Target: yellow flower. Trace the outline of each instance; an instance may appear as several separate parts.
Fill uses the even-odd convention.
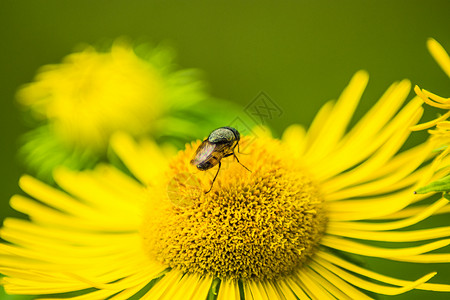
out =
[[[58,137],[71,145],[103,150],[106,146],[111,134],[117,130],[124,130],[134,136],[138,136],[150,130],[156,117],[161,114],[164,88],[162,79],[155,67],[137,56],[132,47],[123,42],[118,41],[112,45],[110,52],[98,52],[92,47],[88,47],[82,51],[67,56],[61,64],[45,66],[38,75],[35,82],[29,84],[20,90],[18,94],[18,101],[25,106],[31,108],[37,118],[49,120]]]
[[[201,141],[194,142],[174,156],[167,156],[153,143],[146,140],[136,143],[126,134],[114,134],[111,145],[135,178],[129,176],[108,165],[100,165],[94,170],[79,172],[60,170],[55,173],[55,180],[62,190],[51,187],[29,176],[21,177],[20,186],[30,197],[16,195],[11,200],[12,207],[28,215],[31,221],[6,219],[0,236],[9,243],[0,244],[0,271],[7,276],[1,280],[7,292],[13,294],[48,294],[78,291],[83,294],[72,299],[128,299],[133,296],[145,299],[206,299],[207,295],[222,299],[371,299],[362,290],[379,294],[396,295],[415,289],[450,292],[450,285],[425,282],[437,273],[432,272],[412,282],[376,273],[347,260],[340,253],[415,263],[445,263],[450,261],[449,253],[427,253],[449,245],[449,227],[414,230],[407,228],[429,217],[449,202],[441,199],[414,214],[402,214],[406,207],[427,197],[413,194],[415,188],[429,181],[432,173],[426,162],[434,145],[426,143],[402,152],[398,152],[410,133],[409,129],[422,116],[421,99],[415,98],[399,111],[410,90],[410,83],[406,81],[394,83],[371,110],[347,133],[347,127],[368,81],[366,72],[358,72],[338,100],[324,105],[307,132],[297,125],[289,127],[280,141],[258,132],[258,138],[241,137],[239,160],[253,172],[248,171],[230,157],[222,159],[222,168],[211,191],[205,194],[217,169],[207,172],[196,170],[189,162]],[[365,241],[383,241],[393,244],[387,248],[370,245]],[[412,242],[415,246],[405,247],[397,243]]]
[[[180,70],[175,66],[172,51],[166,47],[151,47],[144,44],[133,47],[122,39],[115,41],[107,51],[99,51],[90,45],[78,52],[69,55],[59,64],[45,66],[41,69],[33,82],[26,85],[18,91],[17,98],[22,107],[29,111],[34,120],[36,128],[25,135],[25,143],[21,150],[26,165],[41,178],[48,179],[54,167],[62,165],[74,169],[82,169],[91,166],[106,155],[108,142],[112,134],[117,131],[123,131],[135,137],[150,136],[162,143],[172,142],[184,144],[187,138],[205,134],[208,126],[217,126],[217,122],[231,122],[236,116],[236,110],[227,103],[214,100],[204,92],[204,83],[200,80],[196,70]],[[218,111],[215,115],[217,121],[210,118],[207,109]]]
[[[417,85],[414,90],[419,97],[426,103],[431,106],[442,109],[447,110],[447,112],[432,121],[417,125],[412,128],[414,130],[422,130],[434,127],[435,128],[428,131],[431,135],[431,138],[439,143],[441,147],[445,147],[445,149],[438,158],[439,160],[450,152],[450,147],[447,146],[450,144],[450,121],[446,121],[450,115],[450,98],[443,98],[424,89],[420,89]],[[450,77],[450,57],[442,46],[434,39],[430,38],[427,42],[428,49],[434,58],[438,63],[446,74]]]

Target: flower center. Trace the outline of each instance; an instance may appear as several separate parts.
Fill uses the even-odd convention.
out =
[[[188,165],[200,142],[194,143],[184,151],[180,152],[172,162],[166,179],[149,189],[151,199],[142,229],[145,250],[152,256],[171,267],[187,272],[208,273],[220,277],[270,279],[287,274],[300,267],[315,251],[326,225],[326,214],[323,201],[318,187],[303,169],[290,159],[291,157],[278,141],[268,138],[253,140],[244,136],[240,143],[240,150],[246,154],[236,153],[240,162],[253,172],[248,171],[231,156],[222,159],[222,166],[212,189],[208,194],[204,194],[210,187],[212,179],[217,171],[217,167],[207,171],[199,171]]]

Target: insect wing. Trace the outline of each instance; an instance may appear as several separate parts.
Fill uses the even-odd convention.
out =
[[[197,165],[203,162],[208,160],[212,155],[216,147],[216,145],[207,141],[204,141],[197,149],[197,150],[191,162],[192,165]]]
[[[223,151],[226,147],[226,145],[222,144],[218,144],[207,142],[209,141],[204,141],[198,148],[195,154],[193,159],[191,160],[191,164],[196,165],[209,160],[210,159],[214,156],[216,159],[220,160],[223,156]]]

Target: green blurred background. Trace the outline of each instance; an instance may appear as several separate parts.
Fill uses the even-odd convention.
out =
[[[239,104],[244,109],[261,91],[265,91],[284,113],[269,122],[278,135],[291,123],[308,125],[321,105],[326,101],[337,97],[354,73],[360,69],[366,69],[371,77],[362,105],[357,109],[356,118],[369,108],[393,81],[408,78],[414,83],[445,97],[450,95],[450,82],[428,53],[425,45],[427,37],[434,37],[450,52],[450,1],[245,1],[116,1],[81,1],[37,0],[33,1],[1,0],[0,5],[0,84],[1,140],[0,171],[0,218],[19,215],[8,206],[9,196],[19,192],[17,181],[22,171],[16,156],[19,136],[26,131],[14,100],[16,90],[19,86],[32,80],[38,68],[44,64],[58,63],[81,43],[95,43],[121,36],[154,42],[167,41],[178,50],[178,63],[183,67],[203,69],[213,95]],[[415,279],[431,270],[440,271],[435,282],[450,283],[450,265],[423,265],[412,267],[399,263],[389,264],[369,259],[368,263],[374,270],[408,279]],[[437,299],[449,299],[450,294],[436,294],[414,291],[397,297],[397,299],[416,299],[427,296]],[[415,142],[423,140],[426,133],[415,134]],[[0,299],[20,299],[14,297],[0,296]],[[431,118],[435,113],[430,110],[426,117]],[[449,220],[440,218],[441,224]]]

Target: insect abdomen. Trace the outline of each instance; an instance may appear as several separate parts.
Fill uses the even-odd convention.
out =
[[[206,161],[202,162],[197,165],[197,168],[200,170],[207,170],[215,166],[219,163],[223,156],[221,153],[213,153],[210,158]]]

